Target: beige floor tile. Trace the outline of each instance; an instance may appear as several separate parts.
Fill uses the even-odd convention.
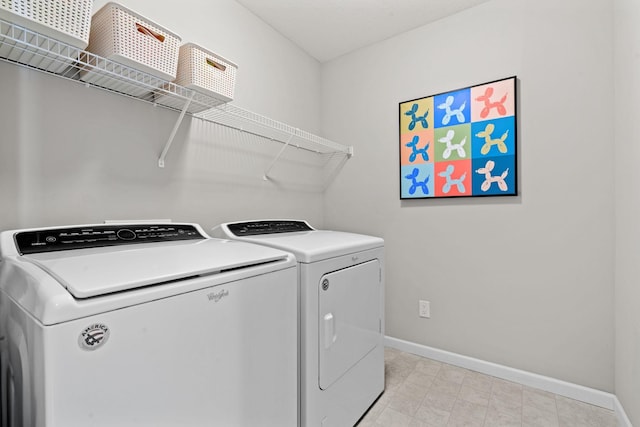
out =
[[[555,395],[552,393],[528,387],[523,387],[523,405],[532,406],[545,411],[550,412],[557,412],[556,402]]]
[[[407,379],[403,384],[396,389],[396,394],[409,398],[413,398],[421,400],[425,397],[431,386],[431,382],[426,381],[422,382],[412,382]]]
[[[459,416],[458,417],[453,413],[446,426],[449,427],[482,427],[485,420],[481,420]]]
[[[512,395],[517,395],[522,393],[523,387],[521,384],[516,383],[499,378],[495,378],[493,382],[492,388],[492,392],[501,394]]]
[[[463,381],[462,385],[471,387],[481,391],[491,392],[492,385],[493,381],[493,377],[481,373],[470,371],[465,377]]]
[[[385,390],[388,391],[394,391],[394,392],[405,382],[406,378],[401,376],[385,376]]]
[[[453,395],[443,394],[438,392],[430,391],[427,395],[423,401],[422,405],[440,409],[449,412],[452,410],[455,403],[457,399],[457,397]]]
[[[565,396],[556,396],[555,397],[558,413],[580,413],[589,414],[594,407],[594,406],[586,403],[564,397]]]
[[[392,366],[387,366],[385,370],[385,390],[394,389],[401,385],[405,380],[411,373],[412,369],[394,367]]]
[[[557,395],[556,400],[559,424],[565,427],[573,427],[582,426],[589,427],[592,422],[592,406],[588,404],[563,397]]]
[[[552,412],[545,411],[535,407],[523,405],[522,412],[523,427],[558,427],[559,425],[557,412],[554,411]]]
[[[430,405],[427,403],[423,402],[423,404],[417,411],[414,418],[428,425],[437,426],[446,426],[450,416],[450,412]]]
[[[451,416],[455,418],[463,418],[467,419],[474,420],[484,421],[487,413],[488,406],[469,402],[458,398],[451,412]]]
[[[492,409],[500,413],[506,414],[513,417],[522,418],[522,398],[517,395],[510,395],[504,394],[492,393],[489,404],[489,409]]]
[[[437,375],[442,366],[442,363],[428,359],[424,359],[418,362],[416,366],[416,371],[430,375],[435,376]]]
[[[462,385],[459,383],[447,380],[441,377],[436,377],[431,385],[430,391],[432,391],[435,393],[446,394],[450,395],[457,396]]]
[[[561,426],[573,426],[581,424],[588,427],[614,427],[618,424],[613,411],[561,396],[555,396],[558,410],[558,420]]]
[[[411,417],[388,407],[383,410],[383,411],[380,415],[376,420],[377,424],[387,427],[408,427],[412,417]]]
[[[413,417],[418,409],[422,403],[423,397],[408,397],[400,394],[396,394],[390,401],[387,407],[393,409],[410,417]]]
[[[617,420],[614,412],[606,409],[594,406],[592,408],[592,427],[617,427]]]
[[[461,387],[458,395],[458,399],[462,399],[469,402],[485,406],[488,406],[491,395],[491,391],[485,391],[474,388],[467,385],[466,386],[464,382]]]
[[[406,382],[409,382],[429,387],[431,387],[435,379],[435,377],[415,370],[409,374],[406,378]]]
[[[431,359],[423,357],[419,355],[407,352],[402,352],[401,350],[400,355],[401,357],[408,360],[413,360],[417,362],[417,361],[426,360],[431,360]]]
[[[469,371],[465,369],[446,364],[443,364],[439,370],[436,378],[440,378],[446,381],[455,382],[461,385],[466,375]]]
[[[443,425],[441,424],[434,424],[421,420],[414,418],[413,418],[409,425],[409,427],[440,427]]]
[[[405,357],[402,354],[397,356],[388,362],[385,363],[389,368],[395,371],[412,371],[418,363],[418,360],[412,359]]]
[[[608,414],[602,414],[578,412],[570,413],[563,413],[562,415],[558,414],[559,427],[617,427],[617,420],[611,410]]]
[[[566,417],[568,416],[559,416],[558,421],[558,427],[593,427],[597,426],[591,423],[593,422],[587,418],[576,417],[572,416]]]
[[[395,363],[395,358],[394,360],[385,364],[385,376],[400,376],[405,377],[412,372],[413,368],[404,364],[399,363]]]
[[[395,360],[397,360],[408,365],[410,365],[414,369],[417,364],[417,363],[424,360],[424,358],[420,356],[404,352],[397,356]]]
[[[486,415],[484,427],[522,427],[522,420],[521,415],[511,415],[499,412],[493,408],[490,407]]]
[[[385,347],[384,350],[384,358],[387,362],[391,360],[402,353],[401,351],[390,347]]]

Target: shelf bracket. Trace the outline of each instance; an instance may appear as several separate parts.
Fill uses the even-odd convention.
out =
[[[290,144],[291,140],[292,140],[294,135],[290,133],[289,137],[284,145],[273,160],[264,173],[263,178],[264,182],[269,180],[269,173],[273,167],[277,162],[285,150]]]
[[[165,159],[167,154],[174,139],[178,129],[180,126],[189,106],[195,95],[195,91],[192,91],[183,108],[174,126],[167,142],[162,152],[158,161],[158,166],[163,169],[165,165]]]

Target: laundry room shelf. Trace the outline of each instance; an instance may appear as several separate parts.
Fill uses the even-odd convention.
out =
[[[221,101],[215,98],[77,48],[10,22],[0,19],[0,60],[44,72],[54,76],[112,92],[179,112],[179,116],[158,161],[159,167],[164,167],[166,155],[186,114],[205,121],[232,128],[284,144],[280,152],[265,172],[265,180],[270,170],[283,152],[289,146],[293,146],[317,153],[344,153],[348,158],[353,155],[352,147],[339,144],[290,126]],[[187,111],[202,111],[194,114]]]
[[[319,154],[343,154],[350,158],[353,154],[353,147],[345,146],[283,123],[238,107],[231,104],[220,104],[200,113],[194,114],[194,117],[217,124],[284,144],[280,151],[265,171],[263,178],[267,181],[271,170],[287,147],[293,147]]]

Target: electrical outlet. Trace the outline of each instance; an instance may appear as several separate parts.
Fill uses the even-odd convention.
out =
[[[420,300],[419,303],[419,316],[422,317],[426,318],[430,318],[430,301]]]

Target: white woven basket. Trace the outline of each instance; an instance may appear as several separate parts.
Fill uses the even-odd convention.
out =
[[[88,45],[90,32],[91,15],[93,4],[93,0],[0,0],[0,18],[68,45],[76,49],[57,47],[64,55],[77,57],[78,51],[83,49]],[[8,43],[0,47],[0,56],[36,67],[55,72],[62,72],[73,60],[63,61],[59,58],[52,59],[44,56],[44,51],[26,55],[18,49],[12,49]],[[35,36],[28,31],[13,35],[30,44],[37,45],[41,44]],[[41,46],[46,49],[52,46]]]
[[[186,43],[180,47],[177,74],[174,83],[213,98],[205,104],[194,102],[186,110],[191,113],[201,112],[220,104],[232,101],[234,96],[235,83],[237,70],[237,65],[219,55],[205,49],[193,43]],[[156,103],[182,109],[182,105],[169,97],[161,96],[156,99]]]
[[[178,48],[181,41],[180,37],[150,20],[116,3],[111,2],[106,4],[94,14],[91,24],[91,32],[87,51],[167,81],[173,81],[176,76],[178,57]],[[97,78],[94,72],[89,71],[81,73],[81,79],[90,82]],[[139,92],[132,95],[140,96]]]
[[[224,102],[233,101],[237,67],[237,65],[216,54],[205,49],[193,43],[186,43],[180,47],[177,75],[175,82],[176,84],[199,91]]]

